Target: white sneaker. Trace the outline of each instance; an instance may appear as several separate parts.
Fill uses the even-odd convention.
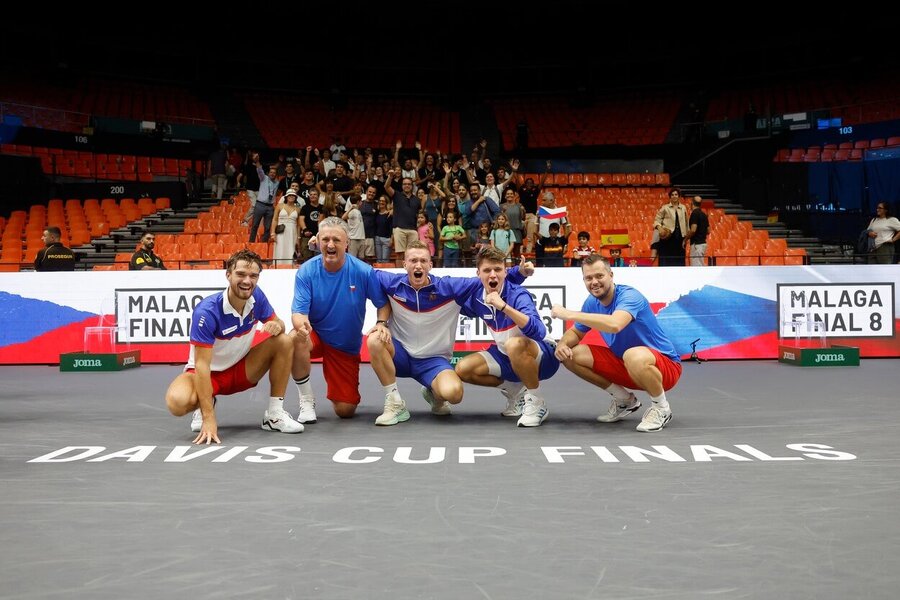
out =
[[[193,413],[190,426],[192,432],[200,432],[202,428],[202,424],[203,422],[201,410],[198,407]]]
[[[191,432],[200,432],[202,428],[202,422],[203,422],[201,409],[199,408],[193,412],[191,423]],[[217,401],[217,397],[213,395],[213,404],[215,408]]]
[[[522,415],[525,401],[525,394],[527,389],[523,384],[516,393],[515,395],[511,395],[503,388],[500,389],[501,394],[506,398],[506,408],[501,412],[501,416],[508,417],[516,417]]]
[[[653,405],[645,413],[641,422],[635,429],[640,432],[653,432],[658,431],[665,427],[667,423],[671,420],[672,414],[671,410],[665,410]]]
[[[291,415],[283,409],[279,409],[274,411],[265,411],[261,429],[269,431],[279,431],[285,433],[300,433],[304,431],[304,426],[300,423],[293,419]]]
[[[297,419],[299,423],[308,424],[317,423],[317,416],[315,410],[315,397],[311,395],[301,395],[299,402],[299,411]]]
[[[608,412],[597,417],[597,421],[607,423],[616,422],[629,414],[638,410],[642,405],[633,393],[630,393],[630,397],[624,406],[619,405],[618,400],[613,398],[608,409]]]
[[[542,424],[549,414],[549,410],[546,405],[543,399],[536,398],[527,392],[524,396],[524,405],[522,409],[522,414],[517,423],[518,427],[535,427]]]
[[[431,389],[427,387],[423,387],[421,391],[422,395],[425,400],[431,407],[432,414],[442,416],[451,415],[451,404],[442,400],[440,401],[435,398]]]
[[[397,424],[409,420],[410,416],[405,401],[401,398],[399,394],[391,394],[386,396],[384,406],[384,411],[375,421],[376,425],[388,426]]]

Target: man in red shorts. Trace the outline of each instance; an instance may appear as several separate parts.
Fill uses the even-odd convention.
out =
[[[346,253],[349,240],[349,226],[339,217],[329,217],[320,222],[316,244],[321,253],[304,263],[297,272],[292,310],[292,323],[296,332],[292,373],[300,395],[300,412],[297,420],[301,423],[316,423],[314,394],[310,382],[310,358],[322,358],[323,373],[327,386],[326,396],[332,403],[336,415],[347,419],[354,415],[360,400],[359,385],[360,350],[367,298],[379,309],[376,326],[368,333],[390,341],[387,319],[390,311],[385,294],[370,265]]]
[[[257,285],[262,265],[259,255],[245,249],[232,254],[226,265],[227,290],[203,299],[193,311],[190,334],[190,354],[185,370],[170,385],[166,394],[166,402],[171,413],[179,417],[194,410],[191,429],[198,434],[192,443],[221,443],[217,433],[214,399],[216,395],[231,395],[254,387],[269,372],[270,390],[269,404],[262,423],[263,430],[299,433],[304,428],[283,409],[283,400],[290,374],[293,347],[292,334],[287,333],[284,324],[275,314],[269,302]],[[263,330],[271,337],[251,348],[257,322],[264,322]]]
[[[639,409],[642,403],[627,388],[644,390],[650,395],[652,404],[636,429],[642,432],[658,432],[672,419],[672,413],[664,392],[674,387],[680,377],[682,369],[680,358],[670,341],[662,330],[645,297],[631,286],[615,284],[610,266],[606,259],[596,254],[584,259],[582,265],[583,279],[589,294],[579,313],[554,304],[551,314],[555,318],[574,321],[575,325],[564,334],[557,347],[555,354],[565,367],[583,379],[606,390],[613,398],[607,413],[598,417],[599,422],[614,422]],[[609,348],[578,344],[590,329],[598,329]]]

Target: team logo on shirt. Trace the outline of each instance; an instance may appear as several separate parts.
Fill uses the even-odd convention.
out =
[[[393,296],[392,294],[392,298],[399,302],[404,303],[406,302],[406,300],[398,295],[394,294]]]
[[[356,290],[356,286],[352,284],[349,287],[349,288],[351,292],[355,292]]]
[[[236,330],[237,330],[238,326],[236,325],[222,330],[221,335],[224,336]]]

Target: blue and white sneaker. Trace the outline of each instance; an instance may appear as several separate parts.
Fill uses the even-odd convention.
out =
[[[524,394],[524,405],[522,409],[522,414],[517,423],[518,427],[536,427],[542,424],[549,414],[549,411],[544,400],[540,398],[536,398],[529,393]]]
[[[504,389],[500,388],[501,393],[506,400],[506,408],[501,412],[501,416],[508,417],[517,417],[522,415],[525,401],[525,394],[527,389],[523,384],[515,394],[511,394]]]

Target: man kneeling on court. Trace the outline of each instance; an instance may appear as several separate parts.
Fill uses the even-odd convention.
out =
[[[497,387],[508,385],[524,386],[526,390],[518,426],[533,427],[541,425],[550,412],[540,391],[540,381],[550,378],[559,369],[559,362],[554,354],[553,342],[546,339],[547,330],[527,289],[506,281],[505,253],[494,247],[481,249],[477,257],[477,273],[482,285],[460,300],[462,314],[482,319],[495,341],[487,350],[465,356],[456,366],[456,371],[462,381],[482,386]],[[504,394],[509,398],[516,398],[517,392]]]
[[[636,429],[642,432],[658,432],[672,419],[672,413],[664,392],[673,388],[681,376],[682,365],[673,345],[662,330],[645,297],[630,285],[615,285],[609,263],[602,256],[594,254],[584,259],[582,265],[583,280],[590,295],[583,304],[581,312],[571,311],[560,305],[553,305],[552,317],[576,322],[574,326],[565,332],[556,349],[556,356],[568,369],[583,379],[609,392],[613,397],[607,413],[597,417],[599,422],[614,422],[639,409],[642,403],[626,388],[646,390],[651,397],[652,404]],[[578,344],[591,328],[598,330],[609,347]]]
[[[391,316],[388,336],[372,335],[376,330],[371,331],[367,341],[372,366],[385,390],[384,413],[375,420],[377,425],[394,425],[409,419],[408,409],[397,388],[396,377],[411,377],[423,385],[422,394],[435,415],[450,415],[451,405],[459,403],[463,397],[463,384],[450,363],[460,311],[459,302],[483,288],[479,278],[439,277],[430,274],[433,264],[429,249],[423,242],[416,240],[408,243],[404,258],[405,273],[398,274],[377,270],[376,275],[388,299]],[[510,271],[507,277],[520,283],[534,272],[533,264],[524,261]]]
[[[327,386],[326,394],[338,418],[350,418],[355,415],[360,399],[359,388],[360,354],[367,298],[378,310],[376,324],[368,334],[388,338],[387,317],[390,311],[382,289],[370,265],[348,254],[349,230],[348,224],[338,217],[329,217],[320,222],[317,238],[310,242],[322,252],[305,263],[297,270],[292,308],[292,323],[296,333],[293,360],[293,375],[299,391],[299,423],[316,423],[315,398],[310,380],[311,358],[321,358],[323,375]]]
[[[244,248],[228,258],[226,267],[227,289],[202,300],[193,311],[190,334],[190,352],[185,371],[171,383],[166,394],[167,405],[172,414],[179,416],[194,411],[190,429],[198,433],[193,444],[219,442],[215,412],[215,396],[234,394],[254,387],[268,371],[270,384],[269,404],[262,423],[263,430],[298,433],[303,431],[303,425],[293,419],[283,408],[283,401],[289,379],[292,360],[293,342],[283,323],[275,314],[269,302],[257,285],[262,266],[260,256]],[[264,322],[263,330],[271,336],[251,349],[257,322]]]

